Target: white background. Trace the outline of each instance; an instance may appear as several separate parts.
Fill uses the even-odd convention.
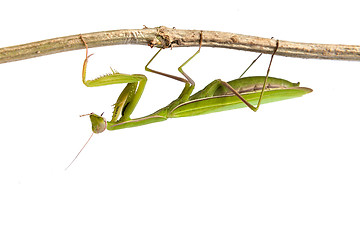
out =
[[[0,65],[1,142],[0,161],[0,239],[257,239],[360,239],[359,111],[359,62],[296,59],[275,56],[270,75],[286,79],[314,89],[313,93],[301,98],[261,106],[257,113],[244,109],[195,117],[176,119],[140,127],[108,132],[95,136],[69,170],[63,171],[91,134],[89,118],[79,118],[80,114],[95,112],[111,117],[111,108],[123,86],[110,86],[98,88],[86,88],[81,81],[81,72],[85,49]],[[316,1],[262,1],[232,2],[160,1],[152,2],[126,1],[56,1],[29,1],[8,1],[0,14],[1,30],[0,47],[8,46],[62,36],[107,30],[165,26],[181,29],[217,30],[301,42],[360,44],[357,1],[326,2]],[[144,71],[144,66],[157,50],[142,46],[128,45],[89,49],[95,54],[90,60],[88,71],[89,78],[109,72],[111,66],[120,72],[146,74],[149,80],[134,117],[146,115],[167,104],[176,97],[184,84]],[[215,79],[231,80],[238,77],[258,54],[224,49],[203,48],[201,53],[183,69],[197,82],[197,91]],[[178,48],[164,51],[151,66],[155,69],[178,75],[176,68],[195,52],[196,48]],[[248,71],[248,75],[265,75],[269,59],[266,54]]]

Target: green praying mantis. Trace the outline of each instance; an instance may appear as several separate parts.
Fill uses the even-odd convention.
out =
[[[183,67],[193,59],[200,51],[202,43],[202,33],[200,33],[199,49],[177,69],[183,76],[183,78],[154,70],[148,67],[151,63],[162,50],[160,48],[145,66],[145,70],[157,74],[179,81],[183,82],[185,85],[181,93],[176,99],[166,106],[147,116],[132,119],[131,115],[139,101],[145,87],[147,80],[147,76],[140,74],[123,74],[111,69],[112,73],[97,78],[93,80],[86,80],[86,72],[88,60],[91,55],[88,55],[88,47],[84,39],[80,36],[86,48],[86,57],[83,64],[82,75],[82,81],[88,87],[95,87],[113,84],[128,83],[119,96],[115,104],[111,120],[107,121],[102,115],[98,115],[94,113],[86,114],[80,116],[90,116],[93,133],[75,158],[67,168],[72,164],[89,141],[95,132],[97,134],[107,130],[116,130],[126,128],[135,127],[166,120],[169,118],[188,117],[234,109],[239,108],[248,107],[256,113],[262,103],[267,103],[299,97],[311,92],[312,89],[304,87],[299,87],[299,83],[294,83],[279,78],[269,77],[269,73],[271,64],[279,45],[279,41],[276,42],[276,46],[271,56],[270,62],[265,76],[242,77],[246,72],[262,54],[258,56],[242,74],[239,78],[228,82],[223,81],[219,79],[213,81],[202,90],[192,95],[196,83],[184,72]]]

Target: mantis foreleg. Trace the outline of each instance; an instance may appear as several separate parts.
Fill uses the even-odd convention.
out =
[[[88,54],[88,47],[85,41],[81,35],[80,37],[83,42],[86,48],[86,57],[83,64],[82,76],[82,80],[85,85],[89,87],[93,87],[114,84],[127,83],[127,85],[122,92],[114,105],[114,109],[112,118],[111,122],[115,122],[119,120],[120,115],[121,113],[121,119],[125,120],[130,119],[131,114],[135,108],[143,92],[147,80],[146,76],[139,74],[134,74],[132,75],[119,73],[111,69],[112,73],[96,78],[93,80],[86,80],[86,72],[88,60],[91,55]]]
[[[105,86],[106,85],[124,83],[131,83],[138,82],[147,78],[145,76],[141,74],[123,74],[116,71],[112,69],[112,73],[101,76],[92,80],[86,80],[86,72],[88,60],[93,54],[88,55],[88,47],[85,41],[81,35],[80,36],[81,40],[83,41],[86,48],[86,57],[83,64],[82,75],[82,80],[85,85],[89,87]]]

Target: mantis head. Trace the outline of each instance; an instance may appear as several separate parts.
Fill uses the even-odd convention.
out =
[[[107,126],[106,118],[102,117],[102,113],[100,116],[94,113],[89,113],[91,114],[81,115],[84,116],[89,115],[92,125],[92,129],[93,133],[97,133],[95,134],[101,133],[106,130]]]
[[[92,125],[92,130],[93,132],[90,137],[82,148],[73,160],[66,168],[65,170],[67,170],[77,158],[82,151],[85,147],[92,137],[94,133],[99,134],[97,133],[101,133],[106,130],[107,126],[107,123],[105,118],[101,116],[104,114],[99,115],[92,113],[88,114],[82,115],[80,117],[86,116],[90,116],[90,118]]]

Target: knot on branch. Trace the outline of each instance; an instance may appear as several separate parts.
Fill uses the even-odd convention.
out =
[[[175,28],[170,28],[163,26],[161,26],[156,28],[157,32],[155,38],[151,41],[150,41],[148,45],[151,47],[155,47],[154,46],[161,48],[160,47],[165,49],[166,48],[172,48],[173,45],[181,45],[181,38],[178,38],[176,34]]]

